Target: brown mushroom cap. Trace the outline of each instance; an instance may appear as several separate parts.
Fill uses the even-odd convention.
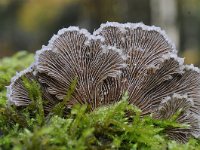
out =
[[[27,91],[22,83],[22,77],[24,76],[30,80],[35,80],[41,87],[43,98],[50,102],[44,108],[47,112],[51,110],[53,106],[63,100],[72,81],[77,77],[77,84],[75,90],[67,107],[70,107],[77,103],[90,105],[91,110],[103,105],[114,103],[120,100],[126,90],[129,95],[128,102],[142,109],[142,115],[154,113],[155,118],[161,119],[165,119],[175,114],[178,109],[182,109],[183,113],[179,117],[177,121],[181,123],[186,123],[192,126],[188,129],[171,129],[166,132],[171,138],[180,141],[185,141],[191,136],[199,137],[199,133],[200,97],[200,73],[199,69],[193,66],[183,65],[183,59],[178,57],[175,47],[160,28],[152,26],[147,26],[141,23],[135,24],[130,23],[122,24],[109,22],[103,25],[91,35],[87,30],[75,27],[71,27],[60,30],[57,35],[54,35],[47,46],[43,46],[43,48],[37,52],[33,66],[15,76],[12,80],[8,90],[8,101],[18,106],[27,106],[31,100]],[[165,103],[166,97],[171,98]],[[182,95],[188,95],[185,97]]]

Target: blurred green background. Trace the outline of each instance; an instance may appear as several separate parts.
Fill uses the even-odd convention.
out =
[[[154,25],[159,26],[166,31],[168,35],[175,43],[180,55],[186,58],[186,63],[193,63],[200,66],[200,0],[0,0],[0,58],[11,55],[21,50],[26,50],[32,52],[41,49],[42,45],[46,45],[53,34],[57,33],[58,30],[64,27],[73,26],[78,26],[81,28],[85,28],[92,32],[99,27],[101,23],[108,21],[114,21],[126,23],[127,22],[142,22],[148,25]]]

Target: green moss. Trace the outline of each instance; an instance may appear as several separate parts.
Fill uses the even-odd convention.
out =
[[[63,111],[65,103],[69,100],[74,88],[76,84],[75,79],[68,92],[64,102],[58,104],[50,115],[44,118],[43,103],[41,99],[40,87],[33,81],[24,80],[25,87],[28,89],[32,102],[29,107],[20,111],[13,107],[6,106],[6,91],[5,86],[9,84],[11,78],[16,72],[21,70],[28,66],[33,60],[33,55],[22,52],[10,58],[6,58],[0,61],[0,96],[0,149],[6,150],[9,149],[19,150],[23,149],[34,150],[50,149],[67,150],[74,149],[78,150],[89,149],[124,149],[122,150],[131,149],[150,149],[154,150],[158,149],[181,150],[196,150],[200,149],[200,141],[192,138],[187,144],[181,144],[168,140],[165,134],[165,129],[169,127],[175,127],[186,126],[175,123],[176,115],[168,120],[154,120],[151,116],[141,117],[140,115],[141,111],[133,105],[129,105],[127,101],[128,96],[126,93],[120,102],[112,105],[99,108],[92,112],[88,112],[87,105],[75,105],[71,111],[67,116],[63,117]]]

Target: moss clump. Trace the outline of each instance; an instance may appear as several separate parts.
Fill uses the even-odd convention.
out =
[[[127,94],[125,94],[121,101],[113,105],[101,107],[92,112],[88,112],[88,106],[84,105],[78,105],[74,106],[70,113],[64,116],[62,111],[64,102],[57,105],[53,111],[48,116],[44,117],[43,103],[41,99],[40,87],[35,83],[24,79],[24,83],[32,98],[32,102],[30,106],[25,109],[18,109],[6,105],[6,91],[5,86],[9,84],[10,79],[15,73],[17,71],[21,70],[29,65],[33,60],[33,55],[22,52],[10,58],[6,58],[0,61],[0,127],[0,149],[29,149],[33,150],[38,149],[68,149],[75,149],[79,150],[86,149],[153,149],[191,150],[200,149],[200,141],[192,138],[187,144],[179,144],[174,141],[167,140],[165,136],[165,129],[172,127],[188,126],[177,124],[174,120],[175,115],[171,119],[162,121],[153,119],[150,115],[145,117],[140,116],[141,111],[133,105],[129,105],[127,101]],[[66,100],[68,100],[73,90],[75,82],[67,94]]]

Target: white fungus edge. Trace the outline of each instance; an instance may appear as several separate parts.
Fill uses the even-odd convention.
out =
[[[127,22],[127,23],[109,22],[107,22],[105,23],[100,25],[100,29],[99,27],[95,32],[94,30],[93,35],[99,35],[102,30],[106,27],[118,27],[122,33],[125,33],[126,28],[134,29],[141,28],[143,29],[141,30],[151,31],[155,31],[161,34],[167,42],[170,46],[171,44],[172,49],[174,53],[178,53],[177,52],[176,48],[175,43],[173,43],[167,35],[166,32],[159,27],[153,26],[155,25],[151,26],[145,25],[145,24],[141,22],[139,23],[131,23]]]
[[[194,102],[192,98],[188,98],[188,95],[186,94],[179,94],[175,93],[171,96],[168,96],[162,99],[161,104],[167,103],[167,102],[176,98],[179,99],[183,99],[183,98],[187,100],[189,103],[190,101],[191,106],[194,106]]]
[[[184,65],[184,69],[188,71],[194,71],[198,73],[200,73],[200,69],[197,67],[196,67],[192,64],[188,65]]]
[[[8,102],[7,100],[8,105],[15,104],[17,107],[18,105],[18,103],[14,100],[12,96],[13,94],[13,90],[12,88],[16,81],[17,80],[23,76],[25,74],[29,72],[33,72],[35,65],[33,62],[29,67],[24,70],[22,70],[22,71],[18,73],[17,71],[15,76],[11,78],[11,82],[9,86],[6,86],[7,90],[7,95],[6,95],[8,100]]]
[[[59,38],[62,35],[67,32],[72,32],[76,31],[80,33],[81,34],[85,35],[88,39],[85,41],[85,45],[90,45],[91,40],[98,41],[96,40],[100,40],[102,43],[105,39],[102,36],[98,35],[97,36],[93,35],[85,29],[79,29],[79,27],[73,26],[69,26],[71,27],[60,29],[57,33],[56,35],[55,33],[49,41],[47,46],[43,45],[42,48],[42,49],[36,51],[35,60],[35,64],[36,68],[38,66],[39,58],[41,54],[42,53],[46,51],[50,50],[54,52],[58,51],[55,49],[53,49],[53,47],[55,40]]]

